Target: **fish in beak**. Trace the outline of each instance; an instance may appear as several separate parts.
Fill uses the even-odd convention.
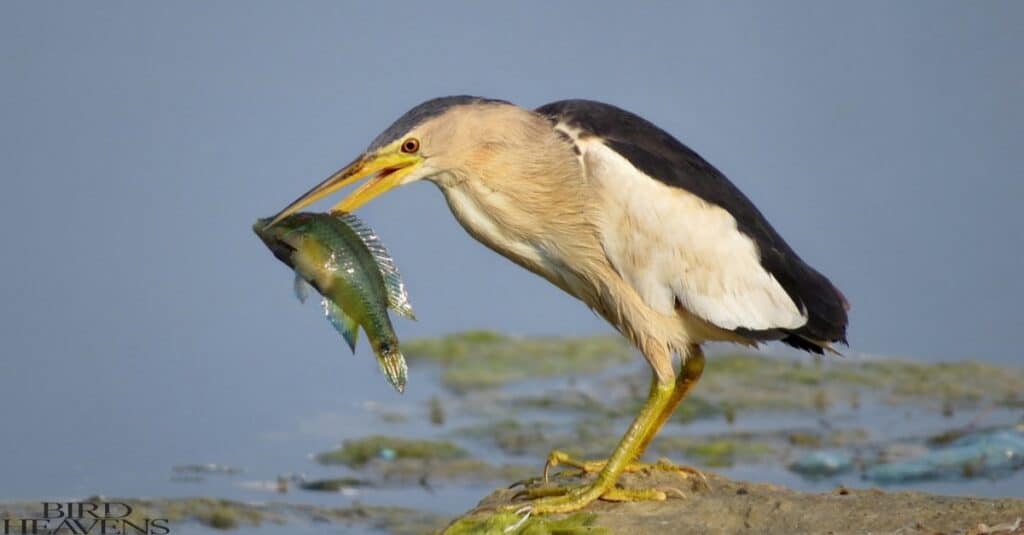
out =
[[[403,180],[421,161],[421,156],[400,152],[396,143],[392,146],[384,147],[376,153],[363,155],[301,196],[272,218],[267,226],[269,227],[325,197],[365,178],[369,177],[367,181],[331,209],[331,213],[352,212],[371,200],[401,184]]]
[[[260,219],[253,226],[254,231],[278,259],[294,270],[296,296],[302,302],[308,294],[310,285],[322,295],[325,315],[354,352],[359,331],[365,332],[382,371],[392,386],[399,392],[404,391],[409,371],[399,347],[399,340],[388,314],[389,310],[411,319],[416,319],[405,286],[394,262],[374,231],[350,213],[334,216],[327,214],[302,212],[286,217],[275,226],[267,226],[267,219]]]

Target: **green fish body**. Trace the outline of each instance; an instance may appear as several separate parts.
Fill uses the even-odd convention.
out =
[[[403,316],[415,319],[403,282],[394,262],[373,231],[352,214],[335,215],[316,213],[297,213],[267,228],[270,219],[259,219],[252,228],[278,259],[293,269],[296,275],[294,290],[300,301],[305,301],[310,284],[321,294],[326,316],[354,351],[360,327],[365,331],[383,372],[394,387],[400,392],[404,391],[407,378],[407,366],[387,310],[391,308]]]

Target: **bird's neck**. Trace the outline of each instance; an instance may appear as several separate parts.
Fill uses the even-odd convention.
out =
[[[518,129],[502,142],[478,144],[457,167],[450,170],[446,179],[437,181],[457,219],[473,236],[490,246],[508,242],[539,242],[568,225],[572,225],[587,201],[580,164],[570,145],[540,118],[534,128]]]
[[[594,201],[584,183],[580,164],[570,145],[546,124],[546,129],[516,143],[485,147],[443,180],[437,180],[455,217],[470,235],[493,250],[568,291],[576,284],[573,271],[584,264],[577,260],[581,252],[596,245],[596,233],[592,217]]]

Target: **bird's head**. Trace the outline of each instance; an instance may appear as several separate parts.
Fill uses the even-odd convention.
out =
[[[500,145],[509,130],[507,122],[502,120],[501,116],[528,115],[508,102],[467,96],[452,96],[429,100],[411,109],[380,134],[363,154],[294,201],[271,220],[270,227],[288,216],[339,190],[365,179],[364,183],[333,207],[332,212],[352,212],[376,197],[396,187],[423,179],[441,182],[451,177],[450,172],[471,162],[475,158],[481,158],[481,148]]]

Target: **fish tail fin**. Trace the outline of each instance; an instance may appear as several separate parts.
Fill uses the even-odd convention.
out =
[[[408,370],[406,362],[397,344],[384,344],[377,352],[378,361],[382,372],[385,375],[389,382],[399,393],[403,393],[407,382]]]
[[[323,298],[322,303],[326,317],[331,324],[343,337],[352,351],[355,352],[359,326],[357,322],[351,317],[346,314],[338,305],[326,298]]]

